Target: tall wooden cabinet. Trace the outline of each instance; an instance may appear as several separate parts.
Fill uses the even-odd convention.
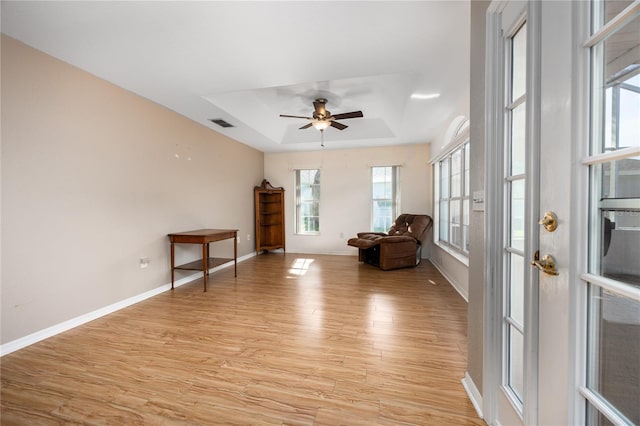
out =
[[[256,249],[257,252],[279,249],[280,248],[285,249],[284,194],[284,188],[280,187],[273,187],[267,180],[263,180],[261,186],[254,187],[255,209]]]

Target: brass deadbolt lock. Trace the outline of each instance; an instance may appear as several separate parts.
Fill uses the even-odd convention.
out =
[[[539,222],[540,225],[543,225],[548,232],[553,232],[557,229],[558,223],[557,217],[555,213],[551,211],[547,211],[544,216]]]

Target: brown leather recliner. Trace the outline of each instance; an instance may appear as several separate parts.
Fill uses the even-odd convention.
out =
[[[433,223],[432,217],[426,215],[401,214],[396,220],[387,233],[377,232],[361,232],[357,234],[357,238],[348,239],[348,245],[359,248],[359,260],[378,267],[383,270],[388,270],[407,267],[413,267],[420,263],[422,242]]]

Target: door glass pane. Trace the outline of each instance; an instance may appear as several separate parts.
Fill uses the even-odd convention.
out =
[[[640,66],[638,59],[638,49],[640,49],[640,15],[622,28],[614,33],[593,49],[594,99],[594,111],[596,119],[594,123],[594,138],[594,153],[600,153],[640,145],[640,86]]]
[[[640,364],[639,360],[640,348],[640,302],[619,296],[611,292],[592,284],[590,288],[590,294],[589,315],[591,319],[589,338],[589,353],[594,354],[589,363],[587,383],[588,387],[599,394],[633,424],[640,424]]]
[[[640,198],[640,157],[636,157],[619,160],[602,165],[602,198],[612,199],[635,198]]]
[[[521,402],[523,399],[523,384],[524,370],[523,366],[524,346],[524,342],[523,335],[515,327],[511,326],[509,328],[509,351],[510,355],[509,360],[509,384]]]
[[[605,276],[629,284],[640,285],[640,218],[640,157],[624,159],[593,166],[595,175],[600,177],[600,187],[601,195],[598,202],[600,243],[595,258],[597,263],[592,265],[591,272]]]
[[[512,94],[511,101],[514,101],[525,94],[526,86],[526,22],[513,37],[512,42]]]
[[[619,130],[618,135],[620,148],[634,146],[640,146],[640,73],[626,80],[619,88]]]
[[[595,30],[599,29],[621,12],[633,2],[633,0],[600,0],[595,2],[593,15],[594,29]]]
[[[604,276],[631,285],[640,286],[640,210],[614,210],[602,209],[601,236],[599,273]]]
[[[525,172],[525,143],[526,131],[525,127],[526,121],[526,105],[524,102],[514,109],[512,115],[511,167],[511,175],[518,175]]]
[[[523,251],[524,249],[524,227],[525,193],[525,181],[522,179],[511,182],[511,214],[510,239],[511,247]]]
[[[510,297],[510,316],[520,324],[524,324],[524,258],[518,254],[510,253],[510,275],[511,281],[509,299]]]

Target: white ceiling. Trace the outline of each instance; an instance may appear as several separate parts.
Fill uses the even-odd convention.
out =
[[[307,121],[278,117],[282,114],[309,116],[313,113],[312,101],[320,96],[328,99],[327,109],[334,114],[361,110],[365,117],[340,121],[350,127],[342,131],[330,127],[324,133],[326,149],[430,142],[443,132],[454,117],[468,114],[469,94],[469,1],[301,1],[275,2],[218,1],[64,2],[1,1],[2,32],[29,45],[175,111],[205,126],[265,152],[319,150],[320,133],[313,128],[298,130]],[[419,100],[409,97],[414,93],[441,93],[438,99]],[[207,120],[220,117],[235,126],[226,130]]]

